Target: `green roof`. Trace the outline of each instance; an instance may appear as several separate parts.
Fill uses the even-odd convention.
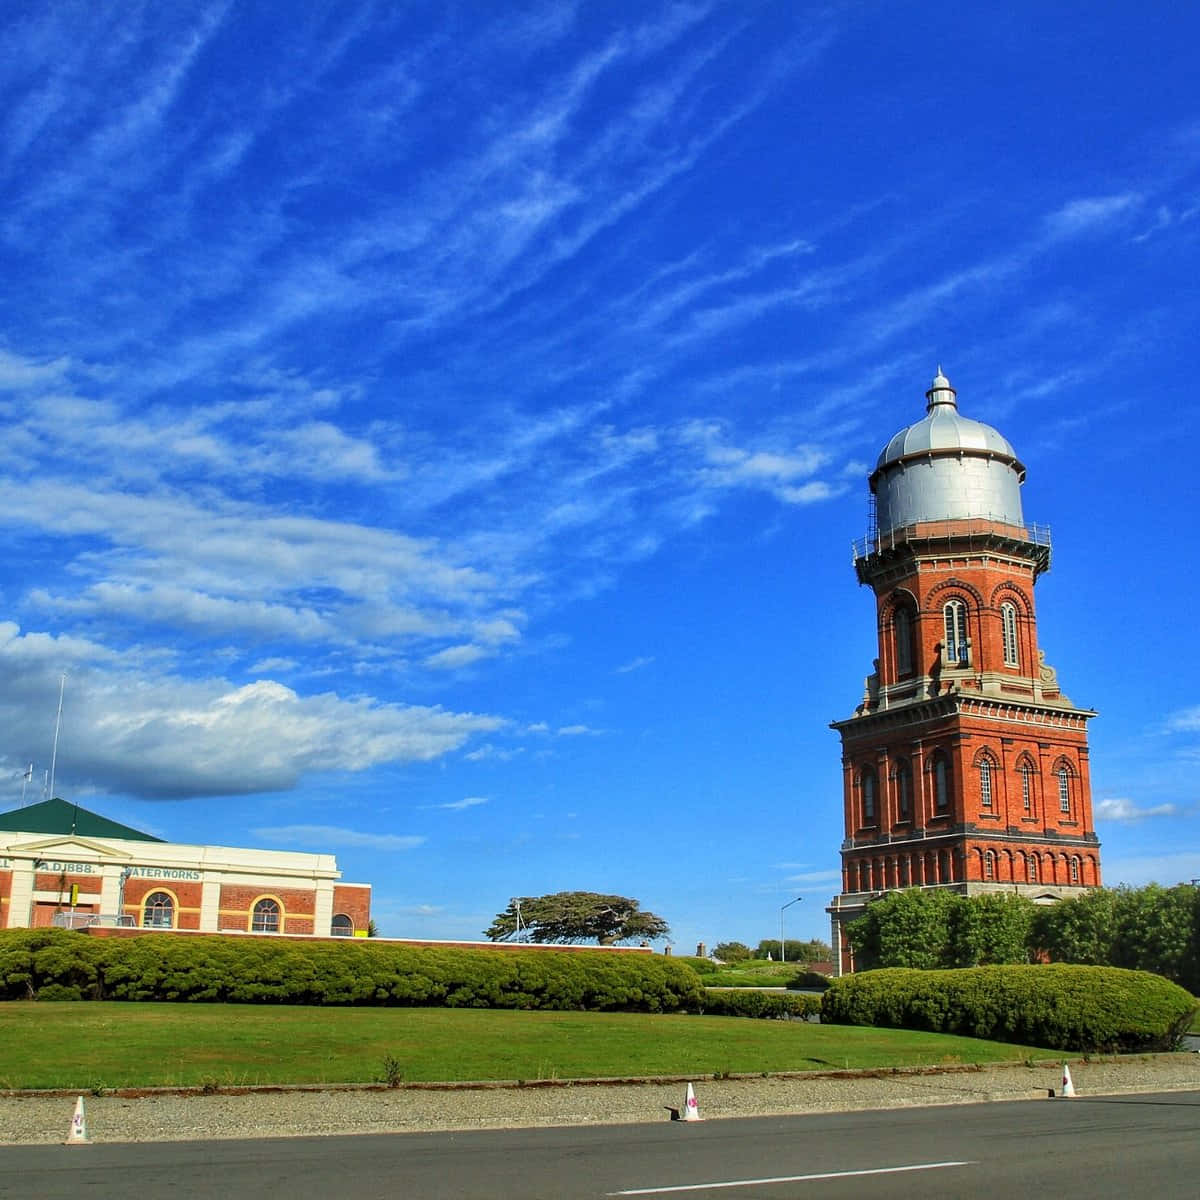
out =
[[[62,799],[55,798],[0,814],[0,831],[12,831],[118,839],[149,842],[163,842],[164,840],[118,823]]]

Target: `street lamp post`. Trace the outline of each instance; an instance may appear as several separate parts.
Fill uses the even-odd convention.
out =
[[[784,913],[786,909],[797,903],[802,901],[803,897],[798,897],[781,906],[780,911],[780,961],[785,963],[786,959],[784,929]]]

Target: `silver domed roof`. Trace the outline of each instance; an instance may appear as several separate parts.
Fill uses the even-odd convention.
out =
[[[927,405],[925,418],[901,430],[890,439],[877,460],[877,469],[906,457],[940,451],[977,451],[1017,461],[1012,445],[992,426],[962,416],[958,411],[956,393],[940,367],[926,395]]]
[[[1019,490],[1026,473],[1009,442],[991,426],[959,415],[955,391],[940,369],[927,392],[927,416],[897,433],[886,445],[868,482],[876,500],[877,529],[885,531],[927,521],[981,519],[1009,525],[1023,525]]]

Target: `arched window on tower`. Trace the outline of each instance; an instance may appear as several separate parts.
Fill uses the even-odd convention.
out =
[[[939,815],[946,813],[950,807],[950,787],[949,764],[945,753],[940,751],[933,756],[932,769],[934,788],[935,812]]]
[[[1033,781],[1034,769],[1029,760],[1025,759],[1020,764],[1018,768],[1021,780],[1022,803],[1024,814],[1033,815]]]
[[[1069,814],[1071,810],[1070,797],[1070,771],[1064,763],[1057,768],[1056,775],[1058,784],[1059,806],[1061,814]]]
[[[911,767],[906,760],[901,759],[896,762],[895,774],[899,820],[906,821],[911,820],[912,796],[912,778]]]
[[[996,856],[994,851],[989,849],[985,852],[984,859],[984,880],[994,880],[996,872]]]
[[[1011,667],[1020,667],[1017,634],[1017,615],[1015,606],[1010,602],[1004,602],[1000,607],[1002,626],[1003,656],[1005,665]]]
[[[1069,861],[1069,878],[1071,884],[1079,884],[1080,880],[1080,860],[1078,856],[1072,856]]]
[[[1027,878],[1029,883],[1038,883],[1038,856],[1032,852],[1027,859]]]
[[[869,768],[864,768],[860,774],[860,784],[863,824],[868,825],[874,824],[876,819],[876,780],[874,772]]]
[[[980,760],[979,765],[980,803],[982,808],[989,810],[993,809],[993,764],[991,759],[985,756]]]
[[[959,666],[966,666],[969,661],[969,656],[967,636],[966,606],[961,599],[952,599],[945,604],[943,610],[944,619],[945,653],[947,662]]]
[[[898,675],[911,674],[913,670],[912,619],[908,608],[902,605],[895,609],[893,621],[897,670]]]

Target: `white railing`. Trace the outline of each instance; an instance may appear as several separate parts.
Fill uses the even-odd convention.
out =
[[[55,927],[73,929],[93,927],[137,927],[136,918],[130,914],[100,914],[89,912],[60,911],[53,915],[52,924]]]
[[[1022,541],[1047,548],[1051,546],[1050,528],[1044,525],[1017,525],[1002,518],[975,517],[971,518],[931,518],[910,522],[884,530],[875,529],[852,543],[853,558],[856,562],[884,549],[890,549],[916,538],[957,538],[996,537]]]

